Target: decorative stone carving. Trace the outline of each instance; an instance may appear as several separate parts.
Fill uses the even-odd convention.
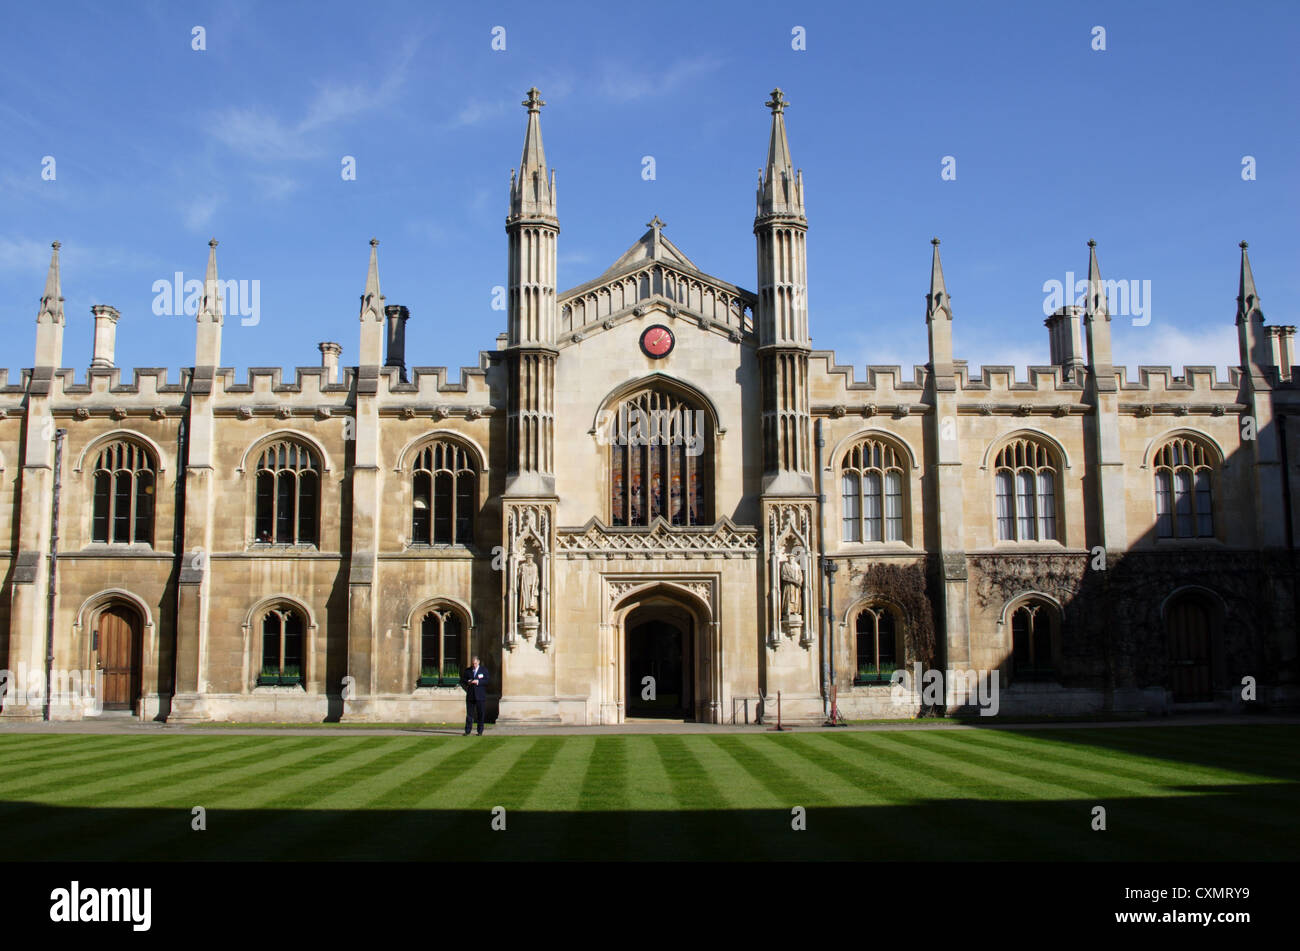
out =
[[[119,421],[124,419],[127,417],[127,413],[125,409],[119,406],[113,408],[111,411],[112,418]]]
[[[1154,411],[1152,406],[1148,404],[1144,404],[1137,407],[1136,415],[1140,418],[1147,418],[1152,416]]]
[[[1032,411],[1032,406],[1028,404],[1020,404],[1015,408],[1014,415],[1021,417],[1027,417],[1031,415]]]
[[[627,557],[633,553],[653,557],[668,557],[674,554],[698,554],[728,557],[753,557],[758,549],[757,532],[738,528],[726,518],[713,528],[672,528],[660,517],[646,530],[610,529],[595,519],[583,528],[559,531],[557,538],[557,551],[567,557]]]
[[[284,406],[276,408],[276,417],[280,419],[289,419],[292,414],[291,408]]]
[[[245,405],[240,405],[237,410],[237,415],[239,419],[246,420],[251,419],[253,415],[252,407]]]
[[[75,417],[80,420],[84,420],[89,418],[90,414],[88,409],[84,407],[78,407],[75,411]]]
[[[414,419],[416,415],[416,411],[414,407],[407,406],[402,408],[401,413],[401,418],[406,419]]]
[[[1220,404],[1221,405],[1215,405],[1212,410],[1212,415],[1217,417],[1221,417],[1225,415],[1225,410],[1224,406]]]
[[[332,414],[331,408],[326,406],[317,407],[315,414],[315,418],[319,420],[325,420],[330,418]]]
[[[549,506],[538,503],[506,504],[506,620],[505,647],[511,651],[517,646],[520,635],[544,651],[551,644],[550,611],[550,582],[552,571],[552,511]]]
[[[160,406],[153,408],[150,415],[153,420],[161,420],[167,418],[167,408]]]
[[[433,411],[432,415],[434,419],[440,421],[444,420],[448,417],[449,413],[448,409],[444,406],[438,406]]]
[[[842,404],[837,404],[831,408],[830,413],[831,417],[835,419],[843,418],[846,414],[846,407]]]
[[[466,418],[469,420],[477,420],[484,414],[481,408],[477,406],[469,406],[466,411]]]
[[[1059,418],[1066,417],[1069,413],[1069,405],[1065,403],[1057,403],[1053,409],[1053,416]]]
[[[867,403],[862,409],[862,416],[865,418],[870,418],[875,416],[879,410],[875,403]]]
[[[979,414],[985,416],[991,416],[993,413],[993,403],[987,402],[981,402],[978,406]]]

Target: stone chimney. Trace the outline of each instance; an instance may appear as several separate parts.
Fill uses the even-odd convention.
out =
[[[1274,364],[1278,369],[1281,381],[1290,381],[1292,377],[1292,369],[1295,357],[1294,344],[1294,338],[1296,330],[1294,326],[1275,326],[1265,327],[1269,335]]]
[[[94,319],[93,354],[91,364],[91,368],[111,368],[115,366],[115,345],[116,327],[120,314],[114,307],[107,305],[95,305],[90,308]]]
[[[342,350],[341,344],[334,342],[322,342],[317,345],[321,353],[321,365],[325,372],[325,383],[332,384],[339,382],[339,360]]]
[[[1081,318],[1082,309],[1075,305],[1067,305],[1058,310],[1045,320],[1045,326],[1049,329],[1050,357],[1051,363],[1064,369],[1063,378],[1067,381],[1082,382],[1085,364]]]
[[[384,309],[387,320],[385,366],[398,368],[401,381],[406,382],[406,370],[404,353],[405,341],[405,324],[409,317],[409,309],[402,305],[387,305]]]

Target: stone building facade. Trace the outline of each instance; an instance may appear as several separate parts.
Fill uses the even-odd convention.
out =
[[[530,89],[523,156],[509,186],[507,332],[453,383],[443,367],[406,367],[405,308],[385,302],[372,240],[356,360],[342,367],[339,343],[321,343],[321,364],[284,381],[278,368],[238,373],[221,365],[223,290],[211,241],[192,368],[136,370],[128,381],[113,361],[117,311],[95,306],[93,360],[81,383],[67,365],[57,242],[39,309],[34,365],[0,390],[0,662],[9,670],[4,717],[41,718],[43,673],[88,672],[107,707],[154,720],[457,721],[463,708],[457,671],[476,652],[493,672],[490,707],[498,719],[593,724],[657,715],[720,723],[776,711],[791,720],[821,721],[832,696],[847,716],[912,716],[927,698],[889,683],[895,668],[999,672],[1001,713],[1073,713],[1236,706],[1247,676],[1264,703],[1291,701],[1296,677],[1297,391],[1290,327],[1266,326],[1243,242],[1238,301],[1240,364],[1222,381],[1211,367],[1143,367],[1134,381],[1112,363],[1107,288],[1091,247],[1086,299],[1049,317],[1051,366],[970,369],[952,353],[953,319],[936,239],[924,318],[931,358],[907,379],[897,367],[869,367],[864,378],[809,342],[803,177],[791,163],[781,91],[772,92],[769,151],[756,196],[756,291],[704,273],[666,236],[659,219],[605,272],[566,291],[557,284],[558,207],[540,133],[541,98]],[[963,706],[951,675],[939,703]],[[87,715],[55,701],[50,717]]]

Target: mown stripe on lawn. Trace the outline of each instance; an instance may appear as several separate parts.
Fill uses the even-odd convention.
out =
[[[234,737],[224,742],[205,743],[209,750],[199,754],[191,747],[188,756],[189,771],[154,776],[155,770],[130,770],[121,774],[116,784],[99,783],[104,789],[89,794],[83,789],[71,789],[61,796],[46,796],[41,801],[23,804],[14,809],[4,808],[3,813],[12,829],[6,833],[8,839],[25,844],[49,838],[42,846],[42,850],[57,850],[61,841],[85,841],[93,850],[105,828],[104,817],[109,811],[122,808],[122,802],[136,796],[149,796],[148,805],[157,811],[168,808],[159,801],[159,793],[166,788],[195,784],[194,772],[206,773],[221,770],[224,776],[232,768],[265,763],[266,755],[262,748],[249,750],[249,745]],[[175,807],[178,815],[199,804],[190,799]],[[57,833],[50,833],[50,826],[57,826]]]
[[[116,748],[106,752],[99,752],[67,761],[28,775],[10,777],[0,780],[0,798],[17,797],[34,797],[49,792],[65,789],[74,782],[80,789],[98,780],[113,781],[122,775],[124,751]],[[184,762],[190,748],[185,744],[167,742],[151,746],[141,746],[139,750],[131,750],[130,766],[150,768]],[[108,769],[95,769],[101,764],[111,764]]]
[[[810,816],[814,806],[831,804],[822,790],[786,764],[791,756],[782,750],[782,739],[800,743],[798,736],[778,739],[764,736],[710,736],[708,740],[743,771],[746,779],[742,789],[747,793],[762,790],[768,795],[761,797],[774,803],[771,809],[756,805],[746,810],[755,832],[744,843],[746,850],[753,849],[761,854],[735,856],[748,859],[814,857],[817,850],[831,846],[831,840],[816,832],[817,824]],[[796,831],[793,827],[795,806],[803,808],[807,831]],[[746,809],[745,799],[741,798],[736,804]]]
[[[949,775],[947,756],[917,756],[911,741],[920,732],[883,731],[874,733],[832,734],[826,737],[857,756],[870,758],[874,768],[885,770],[891,780],[912,791],[916,801],[912,806],[896,806],[898,822],[917,845],[905,859],[939,861],[956,859],[1055,858],[1062,854],[1026,837],[1027,815],[1003,794],[1001,786],[991,783],[958,783],[942,777]]]
[[[355,796],[355,784],[374,772],[377,764],[387,762],[395,766],[410,755],[406,749],[393,749],[403,738],[392,737],[359,744],[347,755],[327,764],[313,762],[312,766],[297,773],[291,788],[285,789],[282,784],[262,788],[257,802],[233,809],[227,805],[211,816],[204,836],[196,837],[187,825],[179,827],[169,824],[134,838],[129,843],[133,854],[152,857],[168,857],[183,836],[185,848],[216,849],[231,857],[253,858],[270,850],[278,857],[286,855],[297,858],[296,844],[304,839],[312,839],[316,828],[328,820],[333,813],[321,812],[320,799],[341,791],[351,791]]]
[[[488,858],[484,833],[490,832],[491,811],[472,808],[482,789],[510,771],[517,760],[532,746],[533,741],[514,742],[475,737],[465,741],[465,748],[425,772],[422,786],[414,779],[372,803],[366,829],[358,829],[358,838],[348,855],[358,858],[444,860]],[[383,815],[375,815],[373,809],[385,808]],[[390,808],[403,811],[388,812]]]
[[[882,772],[849,760],[845,752],[823,734],[813,734],[806,737],[806,742],[791,744],[790,751],[825,773],[835,777],[842,786],[847,786],[855,791],[855,798],[867,798],[869,811],[864,816],[866,837],[861,842],[862,846],[873,850],[862,858],[897,859],[915,857],[917,842],[892,820],[893,810],[887,807],[912,804],[914,799],[910,792]]]

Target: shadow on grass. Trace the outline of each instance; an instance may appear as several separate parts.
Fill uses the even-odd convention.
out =
[[[1025,738],[1080,745],[1124,754],[1275,778],[1300,783],[1300,725],[1252,723],[1246,726],[1237,724],[1088,729],[1019,730],[1011,729],[1002,732]]]
[[[77,808],[0,801],[0,828],[6,829],[6,861],[274,861],[711,860],[1052,861],[1275,861],[1300,859],[1300,828],[1291,819],[1300,803],[1300,786],[1289,784],[1200,786],[1162,797],[1043,801],[946,800],[862,807],[809,806],[805,831],[794,831],[792,810],[611,811],[557,812],[506,810],[504,831],[494,831],[492,810],[209,810],[204,831],[194,831],[189,808]],[[1106,808],[1107,831],[1093,831],[1092,808],[1100,804]]]

